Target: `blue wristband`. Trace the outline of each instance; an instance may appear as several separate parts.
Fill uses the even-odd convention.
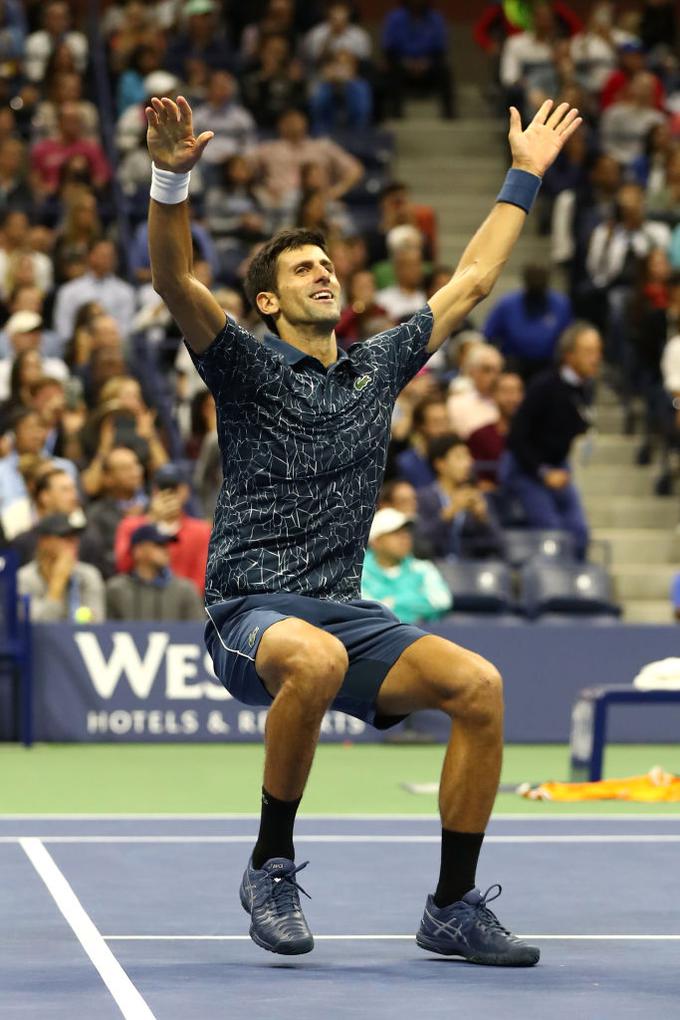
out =
[[[507,173],[504,183],[497,197],[497,202],[503,202],[514,205],[522,209],[528,214],[531,210],[541,185],[541,178],[531,173],[519,169],[511,168]]]

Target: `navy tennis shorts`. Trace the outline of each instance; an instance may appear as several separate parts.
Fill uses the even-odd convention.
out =
[[[237,598],[207,606],[210,621],[206,624],[205,639],[217,676],[234,698],[248,705],[269,706],[273,700],[256,671],[255,660],[261,638],[268,627],[286,618],[302,619],[339,639],[347,650],[349,666],[342,686],[331,707],[382,729],[399,722],[403,717],[376,716],[376,701],[381,684],[392,666],[407,647],[427,633],[418,627],[401,623],[391,611],[378,602],[359,600],[344,602],[319,599],[288,593],[276,593]]]

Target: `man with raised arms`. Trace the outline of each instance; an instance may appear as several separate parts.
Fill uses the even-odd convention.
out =
[[[183,97],[153,99],[147,109],[148,145],[154,163],[149,216],[149,238],[153,283],[178,324],[199,373],[215,396],[224,478],[215,514],[206,579],[206,641],[217,675],[237,700],[268,707],[260,831],[240,888],[241,903],[251,918],[250,937],[265,950],[289,955],[310,952],[314,943],[300,906],[293,838],[295,816],[309,775],[324,713],[333,707],[383,729],[419,709],[442,709],[454,723],[442,770],[439,800],[442,825],[441,869],[436,889],[428,899],[416,939],[421,948],[483,964],[531,966],[540,954],[501,925],[475,884],[477,860],[497,789],[502,757],[503,700],[500,674],[491,663],[449,641],[399,621],[385,606],[359,598],[362,562],[384,470],[392,411],[397,395],[466,316],[490,292],[518,238],[545,172],[581,121],[576,110],[546,102],[524,131],[517,110],[511,109],[509,138],[513,162],[494,207],[464,252],[452,278],[410,320],[345,351],[338,349],[334,330],[340,316],[340,288],[323,236],[302,230],[280,232],[253,258],[245,283],[247,295],[270,330],[261,343],[229,317],[192,272],[187,180],[213,133],[193,134],[191,108]]]

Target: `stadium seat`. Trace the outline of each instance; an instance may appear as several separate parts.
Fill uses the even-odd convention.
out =
[[[31,745],[31,725],[32,717],[30,701],[32,686],[31,657],[31,632],[27,599],[20,600],[17,591],[17,581],[16,576],[19,563],[17,554],[12,549],[2,549],[0,553],[0,668],[20,677],[21,703],[21,739],[26,746]]]
[[[494,561],[469,561],[441,560],[436,563],[453,596],[454,612],[469,613],[499,613],[511,610],[513,605],[511,572],[505,563]]]
[[[545,614],[567,614],[592,617],[599,615],[611,618],[620,615],[620,609],[612,599],[611,578],[603,567],[593,564],[573,564],[550,562],[537,557],[521,570],[521,605],[530,618],[541,617]]]
[[[503,531],[505,541],[506,559],[514,567],[521,567],[537,556],[542,558],[554,560],[561,562],[573,563],[575,559],[575,543],[572,534],[568,531],[513,528],[508,528]]]

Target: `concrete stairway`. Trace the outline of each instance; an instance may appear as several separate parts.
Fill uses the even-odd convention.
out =
[[[593,558],[602,560],[605,547],[609,550],[616,594],[624,607],[624,620],[664,624],[672,619],[669,592],[671,578],[680,568],[680,534],[675,530],[679,516],[676,498],[655,498],[652,488],[658,469],[634,465],[637,438],[622,436],[622,414],[614,394],[601,387],[598,402],[598,434],[590,441],[591,453],[586,461],[587,443],[575,457],[576,476],[594,532]],[[440,120],[434,103],[410,102],[405,120],[390,124],[397,137],[396,175],[411,184],[416,200],[433,204],[439,218],[440,260],[455,265],[472,233],[484,219],[492,205],[508,162],[505,123],[489,116],[478,85],[460,85],[459,104],[463,117],[450,123]],[[549,240],[536,234],[535,220],[531,219],[490,299],[475,315],[475,321],[482,325],[488,306],[502,294],[517,287],[521,266],[530,261],[549,262]]]

